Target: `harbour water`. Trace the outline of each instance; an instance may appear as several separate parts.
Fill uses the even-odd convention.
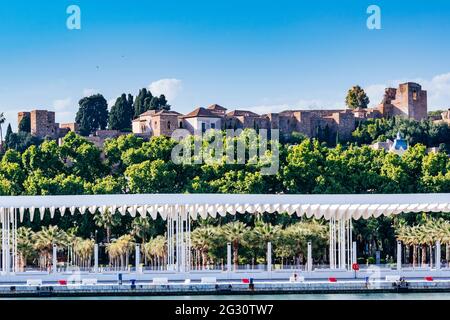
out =
[[[187,301],[192,300],[240,300],[238,301],[247,300],[450,300],[450,293],[424,292],[426,293],[389,293],[345,294],[302,294],[252,295],[204,295],[182,296],[132,296],[126,297],[122,296],[112,297],[65,297],[43,298],[38,298],[44,300],[183,300]],[[0,299],[1,300],[33,300],[37,298],[9,298],[7,299]]]

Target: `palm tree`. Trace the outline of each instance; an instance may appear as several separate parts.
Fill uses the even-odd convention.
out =
[[[133,220],[132,225],[132,229],[131,234],[136,237],[141,239],[143,245],[146,241],[147,237],[151,234],[152,229],[152,225],[151,225],[148,217],[138,217]]]
[[[111,213],[111,209],[107,209],[105,212],[96,214],[94,216],[95,225],[106,230],[106,242],[110,244],[111,234],[111,229],[116,226],[120,225],[121,221],[121,217],[115,213],[113,214]]]
[[[33,237],[34,233],[31,228],[21,227],[17,229],[17,249],[19,256],[19,268],[23,270],[26,267],[28,259],[34,255],[35,251],[33,243]]]
[[[117,239],[115,239],[111,242],[107,244],[106,249],[109,255],[110,259],[110,264],[112,261],[114,265],[119,264],[121,268],[128,266],[129,259],[129,255],[134,245],[133,237],[130,234],[124,235]]]
[[[87,239],[77,238],[74,242],[74,250],[75,254],[79,257],[80,261],[82,267],[89,267],[91,261],[92,255],[94,249],[95,241],[92,239]]]
[[[153,266],[159,268],[163,263],[166,257],[167,251],[167,242],[164,236],[159,235],[155,238],[151,238],[148,242],[144,244],[142,248],[144,255],[147,259],[151,261]]]
[[[280,236],[281,226],[274,226],[269,223],[265,223],[258,221],[255,225],[254,229],[252,231],[252,237],[258,249],[262,249],[263,251],[268,242],[272,242]],[[264,260],[267,264],[267,258],[264,254]]]
[[[397,239],[409,246],[413,246],[413,266],[416,266],[418,259],[418,252],[417,247],[420,246],[422,255],[421,264],[426,264],[427,260],[427,246],[430,246],[430,263],[431,265],[432,247],[438,240],[443,244],[449,245],[450,239],[450,223],[441,219],[427,219],[424,223],[414,226],[409,226],[402,224],[396,227]]]
[[[191,239],[192,247],[198,251],[201,256],[203,269],[207,267],[208,261],[208,253],[211,248],[214,244],[214,241],[216,237],[216,232],[215,228],[210,226],[200,227],[195,229],[191,234]]]
[[[3,112],[1,112],[0,115],[0,150],[3,150],[3,140],[2,125],[5,123],[6,119]]]
[[[414,268],[417,264],[418,257],[418,253],[417,246],[419,245],[419,241],[417,227],[413,227],[402,224],[400,224],[396,229],[397,239],[402,242],[406,245],[413,248],[413,266]]]
[[[245,244],[246,240],[247,240],[249,228],[245,224],[241,222],[232,222],[225,225],[221,228],[221,231],[226,240],[232,244],[233,250],[233,261],[235,269],[237,269],[239,260],[238,257],[238,250],[240,244]]]
[[[34,248],[39,251],[40,257],[40,265],[44,267],[49,267],[51,263],[53,251],[53,245],[59,246],[63,246],[67,244],[67,234],[56,226],[50,226],[48,227],[42,227],[41,231],[38,232],[33,235]]]

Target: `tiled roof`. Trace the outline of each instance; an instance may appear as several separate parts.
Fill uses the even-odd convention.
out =
[[[162,110],[158,111],[153,110],[149,110],[145,112],[139,115],[141,116],[138,117],[144,116],[148,116],[163,115],[179,115],[181,114],[175,111]]]
[[[241,110],[235,110],[228,113],[226,114],[229,116],[238,116],[255,117],[259,117],[259,115],[251,111]]]
[[[207,109],[206,109],[202,107],[198,108],[184,116],[182,117],[185,118],[204,117],[218,118],[222,118],[221,117]]]
[[[217,104],[213,104],[211,105],[206,109],[210,110],[213,110],[226,111],[227,109]]]

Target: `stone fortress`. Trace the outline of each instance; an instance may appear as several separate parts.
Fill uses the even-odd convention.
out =
[[[209,129],[243,129],[248,128],[257,129],[280,129],[280,136],[289,137],[294,131],[309,137],[327,139],[333,141],[337,139],[349,139],[359,122],[369,119],[378,118],[387,118],[397,116],[418,120],[427,119],[427,92],[417,83],[408,82],[400,84],[398,88],[387,88],[380,104],[373,108],[366,108],[331,110],[288,110],[278,113],[259,114],[245,110],[236,110],[228,112],[227,108],[214,104],[206,108],[200,107],[185,115],[174,111],[163,110],[159,111],[151,110],[144,113],[132,121],[132,132],[137,135],[145,137],[158,136],[171,136],[176,129],[185,129],[192,133],[197,132],[203,132]],[[34,110],[30,112],[19,112],[18,117],[18,124],[24,116],[30,116],[31,128],[31,134],[42,138],[47,137],[55,139],[61,138],[70,131],[78,131],[78,126],[74,123],[59,124],[55,122],[55,112],[43,110]],[[88,138],[100,146],[106,138],[115,137],[124,133],[112,130],[101,130]],[[450,112],[442,114],[442,121],[446,121],[444,115],[450,116]]]
[[[30,120],[30,133],[34,136],[38,137],[43,138],[47,137],[52,139],[56,139],[64,136],[70,131],[78,132],[78,125],[75,123],[60,124],[55,122],[55,112],[51,111],[43,110],[33,110],[30,112],[18,112],[18,125],[27,116]]]
[[[374,108],[333,110],[288,110],[278,113],[270,113],[261,115],[245,110],[236,110],[229,112],[222,106],[214,104],[206,108],[200,107],[185,115],[172,111],[149,111],[142,114],[133,121],[133,133],[143,135],[154,136],[163,135],[170,136],[174,130],[181,128],[188,130],[192,133],[212,129],[243,129],[247,128],[260,129],[280,129],[280,135],[287,137],[294,132],[301,133],[309,137],[322,137],[327,136],[335,141],[336,137],[348,140],[360,121],[372,118],[386,118],[398,116],[420,120],[427,118],[427,92],[418,84],[410,82],[399,85],[399,88],[387,88],[382,102]]]

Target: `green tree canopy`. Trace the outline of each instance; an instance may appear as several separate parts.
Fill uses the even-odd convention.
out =
[[[79,101],[79,109],[76,115],[75,121],[79,126],[80,134],[86,136],[100,129],[103,130],[106,128],[108,120],[108,107],[107,102],[104,97],[100,94],[96,94],[89,97],[85,97]]]
[[[31,131],[31,123],[30,114],[26,113],[25,113],[18,125],[18,131],[21,132],[25,132],[30,133]]]
[[[153,97],[152,93],[148,90],[146,88],[142,88],[144,89],[141,89],[136,97],[134,105],[134,116],[135,118],[139,116],[141,114],[148,110],[150,110],[150,104]]]
[[[119,97],[118,97],[114,105],[111,109],[109,114],[108,125],[109,129],[114,130],[120,130],[122,131],[127,130],[131,130],[133,115],[134,115],[133,98],[131,94],[125,95],[127,94],[123,94]]]
[[[348,92],[346,98],[346,104],[349,108],[353,109],[360,108],[365,108],[369,105],[370,101],[368,97],[365,92],[360,86],[356,85],[351,88]]]

